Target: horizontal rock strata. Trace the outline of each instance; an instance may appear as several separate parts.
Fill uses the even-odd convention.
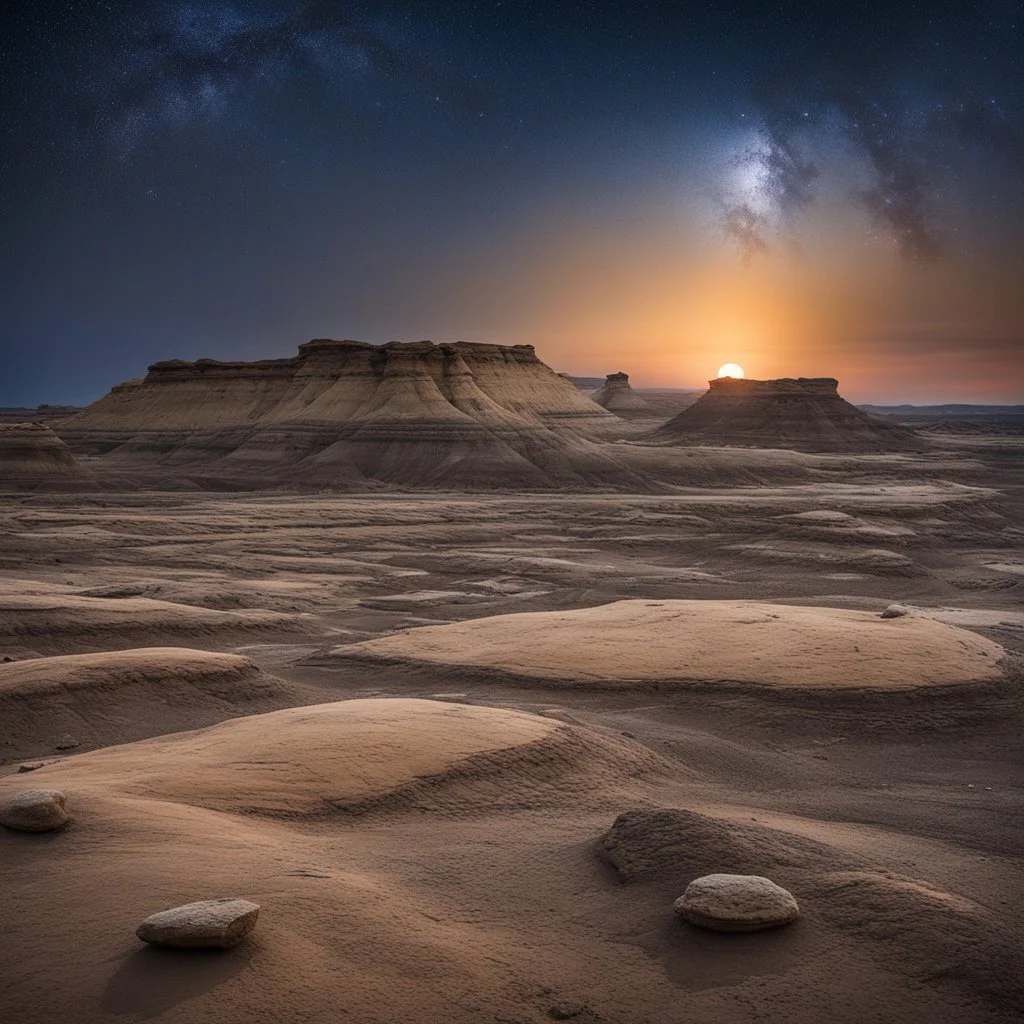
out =
[[[628,374],[621,372],[608,375],[602,388],[592,396],[592,400],[604,408],[612,412],[635,411],[648,410],[648,404],[630,387]]]
[[[40,422],[22,422],[18,423],[0,423],[0,491],[21,490],[92,490],[98,486],[95,476],[81,464],[72,451],[51,428]]]
[[[860,453],[919,450],[927,446],[914,432],[904,427],[872,417],[844,400],[838,393],[838,382],[833,378],[809,378],[762,380],[720,378],[709,382],[709,390],[693,405],[678,414],[655,433],[653,439],[671,443],[772,447],[821,452]]]
[[[169,483],[190,482],[199,486],[309,486],[361,489],[372,483],[422,487],[541,488],[573,486],[640,487],[644,481],[595,440],[614,434],[619,422],[537,358],[532,347],[477,344],[392,343],[377,346],[355,341],[315,340],[301,346],[294,358],[252,362],[170,361],[153,364],[145,378],[126,382],[63,425],[62,434],[76,449],[107,456],[118,470],[134,464]]]

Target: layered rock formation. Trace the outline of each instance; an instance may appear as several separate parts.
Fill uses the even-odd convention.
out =
[[[628,374],[621,372],[607,375],[604,386],[592,396],[592,400],[604,408],[612,412],[620,412],[643,411],[648,409],[648,404],[630,387]]]
[[[571,382],[577,388],[583,391],[594,391],[600,389],[604,383],[600,377],[590,377],[576,376],[562,372],[558,375]]]
[[[844,400],[837,392],[838,382],[832,378],[808,378],[765,380],[720,378],[711,381],[705,395],[656,431],[654,439],[677,443],[783,448],[819,452],[864,453],[923,449],[925,445],[913,431],[893,423],[874,418]]]
[[[613,434],[619,422],[537,358],[532,347],[477,344],[391,343],[380,346],[354,341],[315,340],[300,346],[297,357],[254,362],[172,361],[153,364],[145,378],[125,382],[66,423],[61,432],[76,447],[126,463],[145,464],[163,474],[163,482],[187,481],[204,486],[324,486],[357,489],[375,483],[433,487],[492,487],[637,486],[643,482],[594,439]]]
[[[70,449],[48,426],[38,422],[0,424],[0,490],[89,490],[97,487],[97,481],[93,474],[80,463]]]

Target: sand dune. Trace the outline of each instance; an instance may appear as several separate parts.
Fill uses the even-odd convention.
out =
[[[249,659],[235,655],[169,647],[39,658],[0,664],[0,761],[51,755],[60,748],[82,750],[210,724],[225,718],[303,703],[304,694],[298,687],[266,674]]]
[[[23,656],[27,651],[36,655],[125,649],[155,642],[202,640],[212,646],[236,643],[257,635],[267,639],[289,637],[299,629],[299,617],[289,614],[262,610],[222,611],[138,597],[113,598],[85,597],[67,593],[30,594],[0,590],[0,654]]]
[[[74,792],[169,800],[216,810],[277,815],[366,810],[392,806],[451,807],[461,813],[515,797],[517,788],[529,792],[536,802],[547,789],[549,796],[572,784],[572,776],[626,778],[659,765],[657,758],[638,746],[569,727],[554,720],[513,711],[413,699],[365,699],[295,708],[233,719],[195,732],[162,736],[121,747],[99,750],[50,765],[33,774],[33,781]]]
[[[520,712],[416,700],[364,700],[277,712],[67,758],[33,773],[32,784],[64,790],[72,822],[61,832],[43,838],[1,831],[6,937],[20,952],[5,994],[27,1022],[71,1019],[89,1024],[123,1018],[239,1024],[253,1020],[357,1020],[375,1024],[414,1019],[432,1024],[575,1019],[592,1022],[744,1021],[754,999],[775,1019],[814,1019],[827,993],[830,1020],[847,1024],[875,1019],[1008,1024],[1022,1004],[1014,985],[1017,957],[1004,923],[966,895],[911,875],[893,875],[851,847],[851,829],[834,829],[826,843],[818,823],[784,819],[766,827],[735,815],[651,807],[653,796],[677,770],[635,743]],[[710,866],[764,870],[795,890],[804,916],[783,935],[713,937],[677,922],[670,906],[684,883]],[[234,952],[199,956],[143,949],[133,933],[142,917],[184,901],[229,896],[251,899],[262,907],[258,929]],[[25,787],[18,776],[0,779],[0,796]],[[39,886],[40,873],[61,879],[60,885]],[[597,855],[612,859],[619,874],[603,868]]]
[[[1022,1011],[1019,773],[1021,740],[1019,572],[1019,466],[1009,460],[989,475],[946,456],[818,456],[780,450],[623,447],[720,471],[729,485],[659,494],[123,494],[10,496],[0,510],[1,654],[27,659],[0,665],[3,752],[45,763],[23,775],[16,760],[0,767],[0,797],[31,788],[65,791],[71,820],[61,832],[31,835],[0,829],[3,1003],[25,1024],[158,1020],[174,1024],[249,1024],[253,1021],[457,1024],[748,1024],[755,1017],[767,1024],[1018,1024]],[[798,898],[802,918],[777,934],[716,936],[680,922],[671,907],[694,876],[726,871],[769,876]],[[134,931],[147,915],[185,903],[231,896],[260,904],[259,926],[237,949],[207,956],[143,948]],[[767,476],[803,471],[801,486],[736,486],[746,472]],[[877,618],[894,601],[912,608],[903,619]],[[191,650],[113,650],[140,644],[187,645]]]
[[[875,613],[739,601],[646,601],[636,600],[565,612],[528,612],[415,629],[336,650],[335,658],[375,658],[494,669],[518,676],[606,685],[683,680],[736,681],[783,687],[905,689],[929,685],[947,685],[997,678],[1004,651],[999,645],[966,631],[918,614],[884,621]]]
[[[977,902],[911,877],[880,869],[877,863],[834,842],[828,843],[796,831],[672,808],[639,809],[621,815],[601,840],[597,854],[608,861],[627,886],[652,888],[669,896],[709,870],[741,873],[770,872],[773,880],[800,893],[813,921],[809,927],[844,936],[858,952],[882,963],[898,962],[909,977],[920,982],[941,973],[953,986],[1003,1005],[1011,1015],[1017,1006],[1024,1012],[1024,994],[1016,975],[1019,955],[993,925],[988,910]]]

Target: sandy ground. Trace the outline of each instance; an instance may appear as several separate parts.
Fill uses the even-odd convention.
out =
[[[515,677],[629,687],[635,684],[689,684],[704,679],[782,687],[900,689],[998,679],[1006,655],[1002,646],[919,613],[884,619],[876,613],[740,601],[653,601],[629,600],[569,611],[521,613],[402,631],[391,636],[338,648],[332,656],[377,659],[393,663],[426,663],[461,668],[494,669]]]
[[[838,463],[831,479],[798,486],[691,490],[663,496],[104,494],[0,497],[0,732],[0,797],[27,788],[62,788],[73,821],[55,835],[0,834],[0,974],[5,1004],[25,1024],[159,1020],[179,1024],[306,1021],[645,1024],[779,1022],[1003,1024],[1024,1015],[1024,849],[1021,690],[1024,482],[1017,457],[979,443],[961,447],[959,472],[909,465],[904,480],[849,479]],[[778,932],[717,936],[680,923],[670,909],[692,877],[722,870],[766,875],[795,893],[802,919]],[[237,949],[213,955],[144,949],[133,933],[142,917],[172,905],[226,895],[261,904],[258,929]],[[910,617],[880,621],[877,613],[894,601],[914,607]]]

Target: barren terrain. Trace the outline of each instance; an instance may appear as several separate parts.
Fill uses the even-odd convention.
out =
[[[306,1021],[666,1024],[801,1021],[976,1024],[1017,1021],[1024,1012],[1024,829],[1021,816],[1024,477],[1014,446],[967,434],[926,455],[855,460],[790,454],[697,449],[710,464],[759,467],[760,485],[681,487],[668,494],[305,494],[118,492],[8,494],[0,505],[0,797],[31,787],[65,791],[71,824],[51,836],[1,832],[4,1001],[22,1022],[156,1020],[178,1024]],[[681,923],[671,905],[694,876],[723,871],[766,875],[796,895],[802,918],[779,931],[722,936]],[[228,895],[261,904],[258,929],[237,949],[209,954],[146,949],[133,935],[141,918],[164,907]],[[877,617],[895,601],[910,611],[892,620]],[[771,460],[788,471],[763,479]]]

